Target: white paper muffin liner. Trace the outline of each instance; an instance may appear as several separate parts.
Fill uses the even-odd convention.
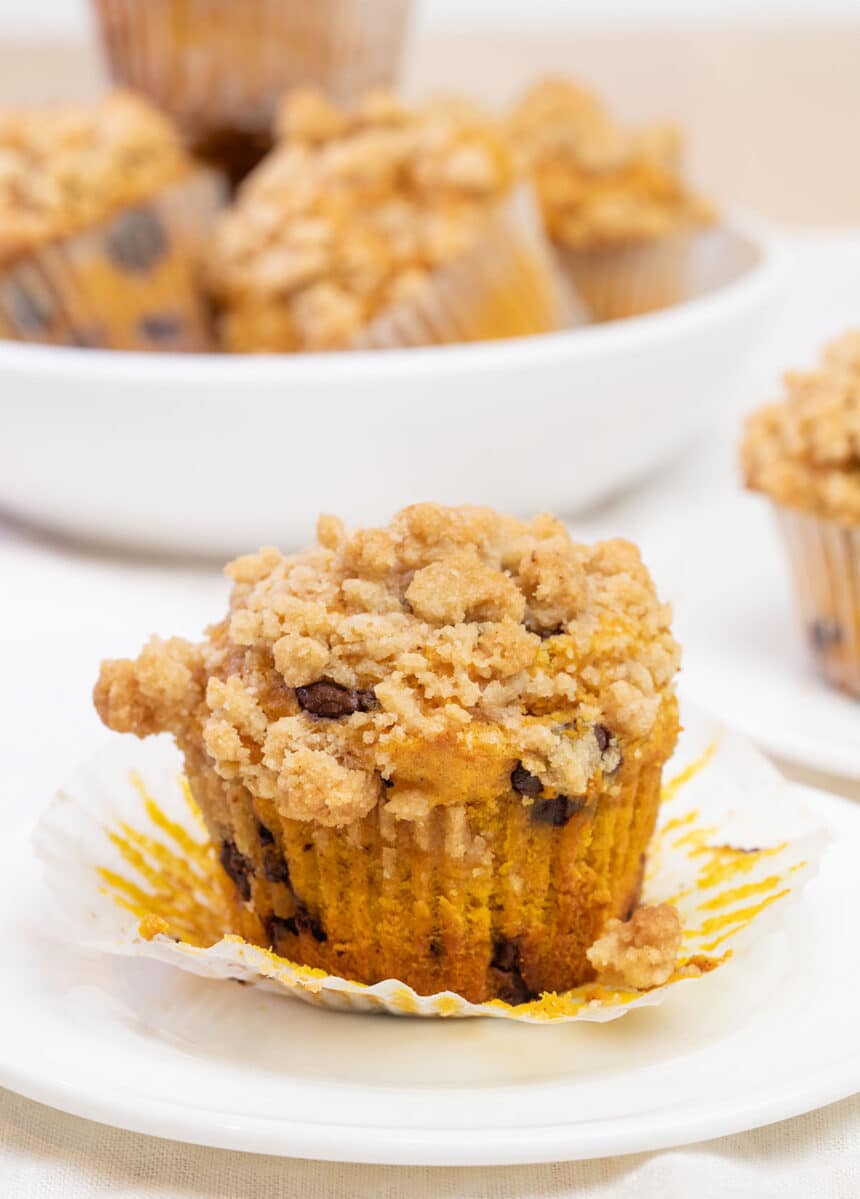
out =
[[[412,297],[382,312],[353,340],[352,349],[389,349],[480,341],[547,333],[589,322],[589,315],[577,292],[559,268],[545,235],[532,187],[523,183],[488,217],[478,242],[462,257],[433,273],[429,282]]]
[[[804,513],[774,503],[774,510],[786,548],[793,577],[801,619],[818,670],[830,683],[860,698],[860,529],[838,523],[810,513]]]
[[[319,86],[340,103],[349,103],[367,89],[391,85],[396,81],[412,8],[411,0],[92,0],[111,73],[116,80],[143,92],[174,117],[193,140],[210,131],[231,128],[254,132],[268,131],[281,95],[292,87]]]
[[[612,1020],[637,1007],[659,1005],[677,986],[712,985],[727,962],[754,973],[756,944],[785,920],[786,907],[817,869],[828,838],[777,772],[747,743],[697,716],[672,764],[678,772],[666,786],[659,825],[649,855],[642,902],[673,902],[683,920],[684,940],[676,972],[666,985],[646,992],[588,984],[565,994],[549,995],[514,1008],[498,1000],[476,1005],[451,992],[422,997],[397,979],[367,986],[286,961],[235,934],[243,918],[181,779],[180,756],[164,737],[141,743],[117,740],[80,770],[56,796],[36,827],[36,847],[44,868],[46,893],[64,926],[60,934],[86,947],[121,955],[153,958],[207,978],[234,979],[329,1008],[436,1017],[493,1017],[534,1023]],[[174,935],[188,924],[207,945],[195,945],[158,931],[165,917]]]

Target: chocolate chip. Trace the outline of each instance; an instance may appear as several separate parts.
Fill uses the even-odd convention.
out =
[[[265,926],[270,946],[276,947],[278,942],[288,933],[294,933],[295,931],[291,924],[292,918],[289,920],[278,916],[272,915],[265,922]]]
[[[258,830],[258,835],[261,845],[266,846],[273,845],[275,842],[275,838],[273,834],[262,822],[258,822],[257,828]]]
[[[841,643],[843,636],[842,629],[836,621],[822,618],[813,622],[809,629],[809,635],[813,646],[817,652],[822,653],[832,646]]]
[[[220,853],[220,862],[225,871],[235,885],[242,900],[246,902],[251,899],[251,890],[250,877],[253,873],[253,866],[250,860],[243,855],[232,841],[225,841],[222,845]]]
[[[378,706],[374,692],[370,690],[349,689],[328,681],[322,680],[315,683],[296,688],[296,697],[301,708],[312,715],[327,718],[339,718],[359,712],[367,712]]]
[[[518,939],[498,938],[494,944],[490,967],[497,972],[496,997],[514,1006],[527,1002],[536,996],[528,987],[522,974],[520,947]]]
[[[274,850],[270,850],[264,857],[263,868],[263,873],[266,880],[271,883],[281,883],[290,886],[290,876],[289,867],[285,859]]]
[[[52,326],[56,313],[53,305],[47,296],[38,296],[21,284],[13,281],[7,293],[5,301],[17,333],[25,335],[37,335],[47,333]]]
[[[593,730],[595,739],[601,754],[601,768],[604,775],[608,777],[614,775],[620,768],[623,763],[623,755],[619,747],[617,738],[608,727],[602,724],[596,724]]]
[[[393,788],[395,784],[393,780],[383,776],[381,780],[384,788],[389,789]]]
[[[444,951],[444,947],[442,941],[437,938],[432,938],[430,941],[428,946],[431,956],[437,958],[441,957]]]
[[[513,790],[521,795],[534,797],[540,795],[543,789],[543,785],[540,779],[523,767],[522,762],[518,762],[511,774],[510,779]]]
[[[145,316],[140,320],[138,326],[140,334],[146,339],[157,344],[173,343],[179,340],[183,331],[183,325],[180,317],[166,313],[164,314],[153,314]]]
[[[584,809],[587,801],[585,797],[569,797],[562,794],[554,798],[542,798],[536,799],[530,810],[531,820],[558,828],[566,826],[573,816]]]
[[[303,852],[310,852],[313,848],[313,843],[307,843],[303,845]]]
[[[320,921],[309,913],[304,904],[298,903],[295,914],[284,922],[287,929],[295,935],[299,935],[304,932],[310,932],[317,942],[322,943],[327,942],[327,935]]]
[[[161,221],[151,209],[141,207],[129,209],[119,215],[113,222],[106,238],[107,251],[115,263],[125,270],[134,273],[149,273],[167,253],[168,239]]]
[[[595,739],[601,752],[605,751],[609,746],[611,738],[611,733],[603,724],[596,724],[594,727],[594,733]]]

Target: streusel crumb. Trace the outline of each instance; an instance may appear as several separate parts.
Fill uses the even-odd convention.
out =
[[[212,251],[211,278],[213,292],[223,311],[226,341],[234,350],[320,350],[346,347],[375,315],[423,287],[432,271],[458,258],[473,244],[491,207],[508,194],[516,178],[514,157],[498,123],[476,107],[460,101],[437,101],[409,110],[387,93],[371,93],[353,110],[344,112],[316,93],[297,92],[286,100],[279,125],[283,140],[242,186],[236,206],[224,216]]]
[[[129,204],[140,202],[185,176],[192,166],[171,123],[146,101],[130,93],[118,92],[96,105],[61,105],[22,110],[0,108],[0,264],[4,264],[36,245],[92,226]]]
[[[274,802],[284,817],[338,826],[353,822],[381,803],[403,820],[424,814],[439,804],[461,804],[510,792],[512,770],[528,772],[544,795],[585,796],[601,783],[609,792],[622,759],[635,760],[671,688],[680,653],[669,629],[670,609],[660,602],[635,546],[620,540],[589,546],[573,543],[563,525],[548,515],[526,524],[482,508],[447,508],[424,503],[401,511],[387,528],[349,532],[334,517],[321,518],[317,546],[287,557],[272,548],[238,560],[227,569],[234,581],[230,612],[202,644],[152,641],[135,662],[105,662],[94,698],[101,716],[113,728],[143,735],[169,729],[183,748],[200,740],[221,778],[242,783],[255,795]],[[524,806],[538,793],[528,787],[519,794]]]
[[[644,990],[660,986],[667,982],[673,973],[682,941],[682,927],[678,911],[669,904],[641,906],[626,923],[616,919],[608,921],[600,937],[588,951],[587,957],[597,972],[599,981],[606,985]]]
[[[681,138],[675,126],[658,124],[630,130],[615,122],[594,94],[567,79],[548,79],[528,92],[512,112],[509,123],[511,137],[531,168],[549,234],[561,245],[576,250],[622,245],[660,237],[681,228],[713,219],[710,207],[691,192],[680,174]]]
[[[849,524],[860,524],[860,330],[849,332],[825,348],[818,370],[790,373],[785,376],[786,400],[762,408],[749,418],[742,448],[742,465],[747,486],[767,494],[777,502]]]

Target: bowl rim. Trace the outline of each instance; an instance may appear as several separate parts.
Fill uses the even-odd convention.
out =
[[[608,356],[656,343],[720,323],[725,316],[753,305],[773,289],[785,263],[782,233],[762,218],[732,211],[716,226],[749,243],[756,252],[756,261],[732,281],[655,313],[561,331],[500,341],[401,349],[291,354],[156,353],[42,345],[0,340],[0,378],[8,374],[121,383],[133,380],[136,385],[172,383],[232,385],[253,384],[332,384],[407,379],[416,375],[445,377],[480,374],[489,369],[511,369]]]

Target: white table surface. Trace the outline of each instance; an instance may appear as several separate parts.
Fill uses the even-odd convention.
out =
[[[814,1187],[818,1199],[860,1195],[860,1100],[856,1098],[778,1126],[682,1150],[589,1163],[480,1171],[355,1167],[283,1161],[181,1146],[108,1129],[63,1115],[0,1090],[0,1196],[16,1199],[75,1199],[99,1196],[157,1199],[268,1199],[275,1196],[503,1197],[661,1195],[806,1197]],[[0,725],[5,777],[0,792],[0,828],[30,821],[75,760],[89,753],[104,734],[88,700],[100,657],[134,653],[151,632],[194,635],[223,609],[228,586],[216,568],[94,554],[0,517],[0,658],[4,685],[0,690]],[[701,549],[712,541],[721,548],[713,570],[738,568],[724,553],[738,529],[738,558],[743,558],[743,528],[763,519],[757,500],[739,493],[734,448],[741,411],[774,394],[783,368],[812,360],[821,342],[860,320],[860,233],[798,235],[791,281],[784,307],[737,394],[728,397],[721,427],[640,488],[573,522],[574,530],[585,537],[621,533],[639,542],[664,594],[675,602],[682,639],[686,612],[709,601]],[[846,803],[860,801],[860,785],[791,768],[788,773],[843,795]]]

